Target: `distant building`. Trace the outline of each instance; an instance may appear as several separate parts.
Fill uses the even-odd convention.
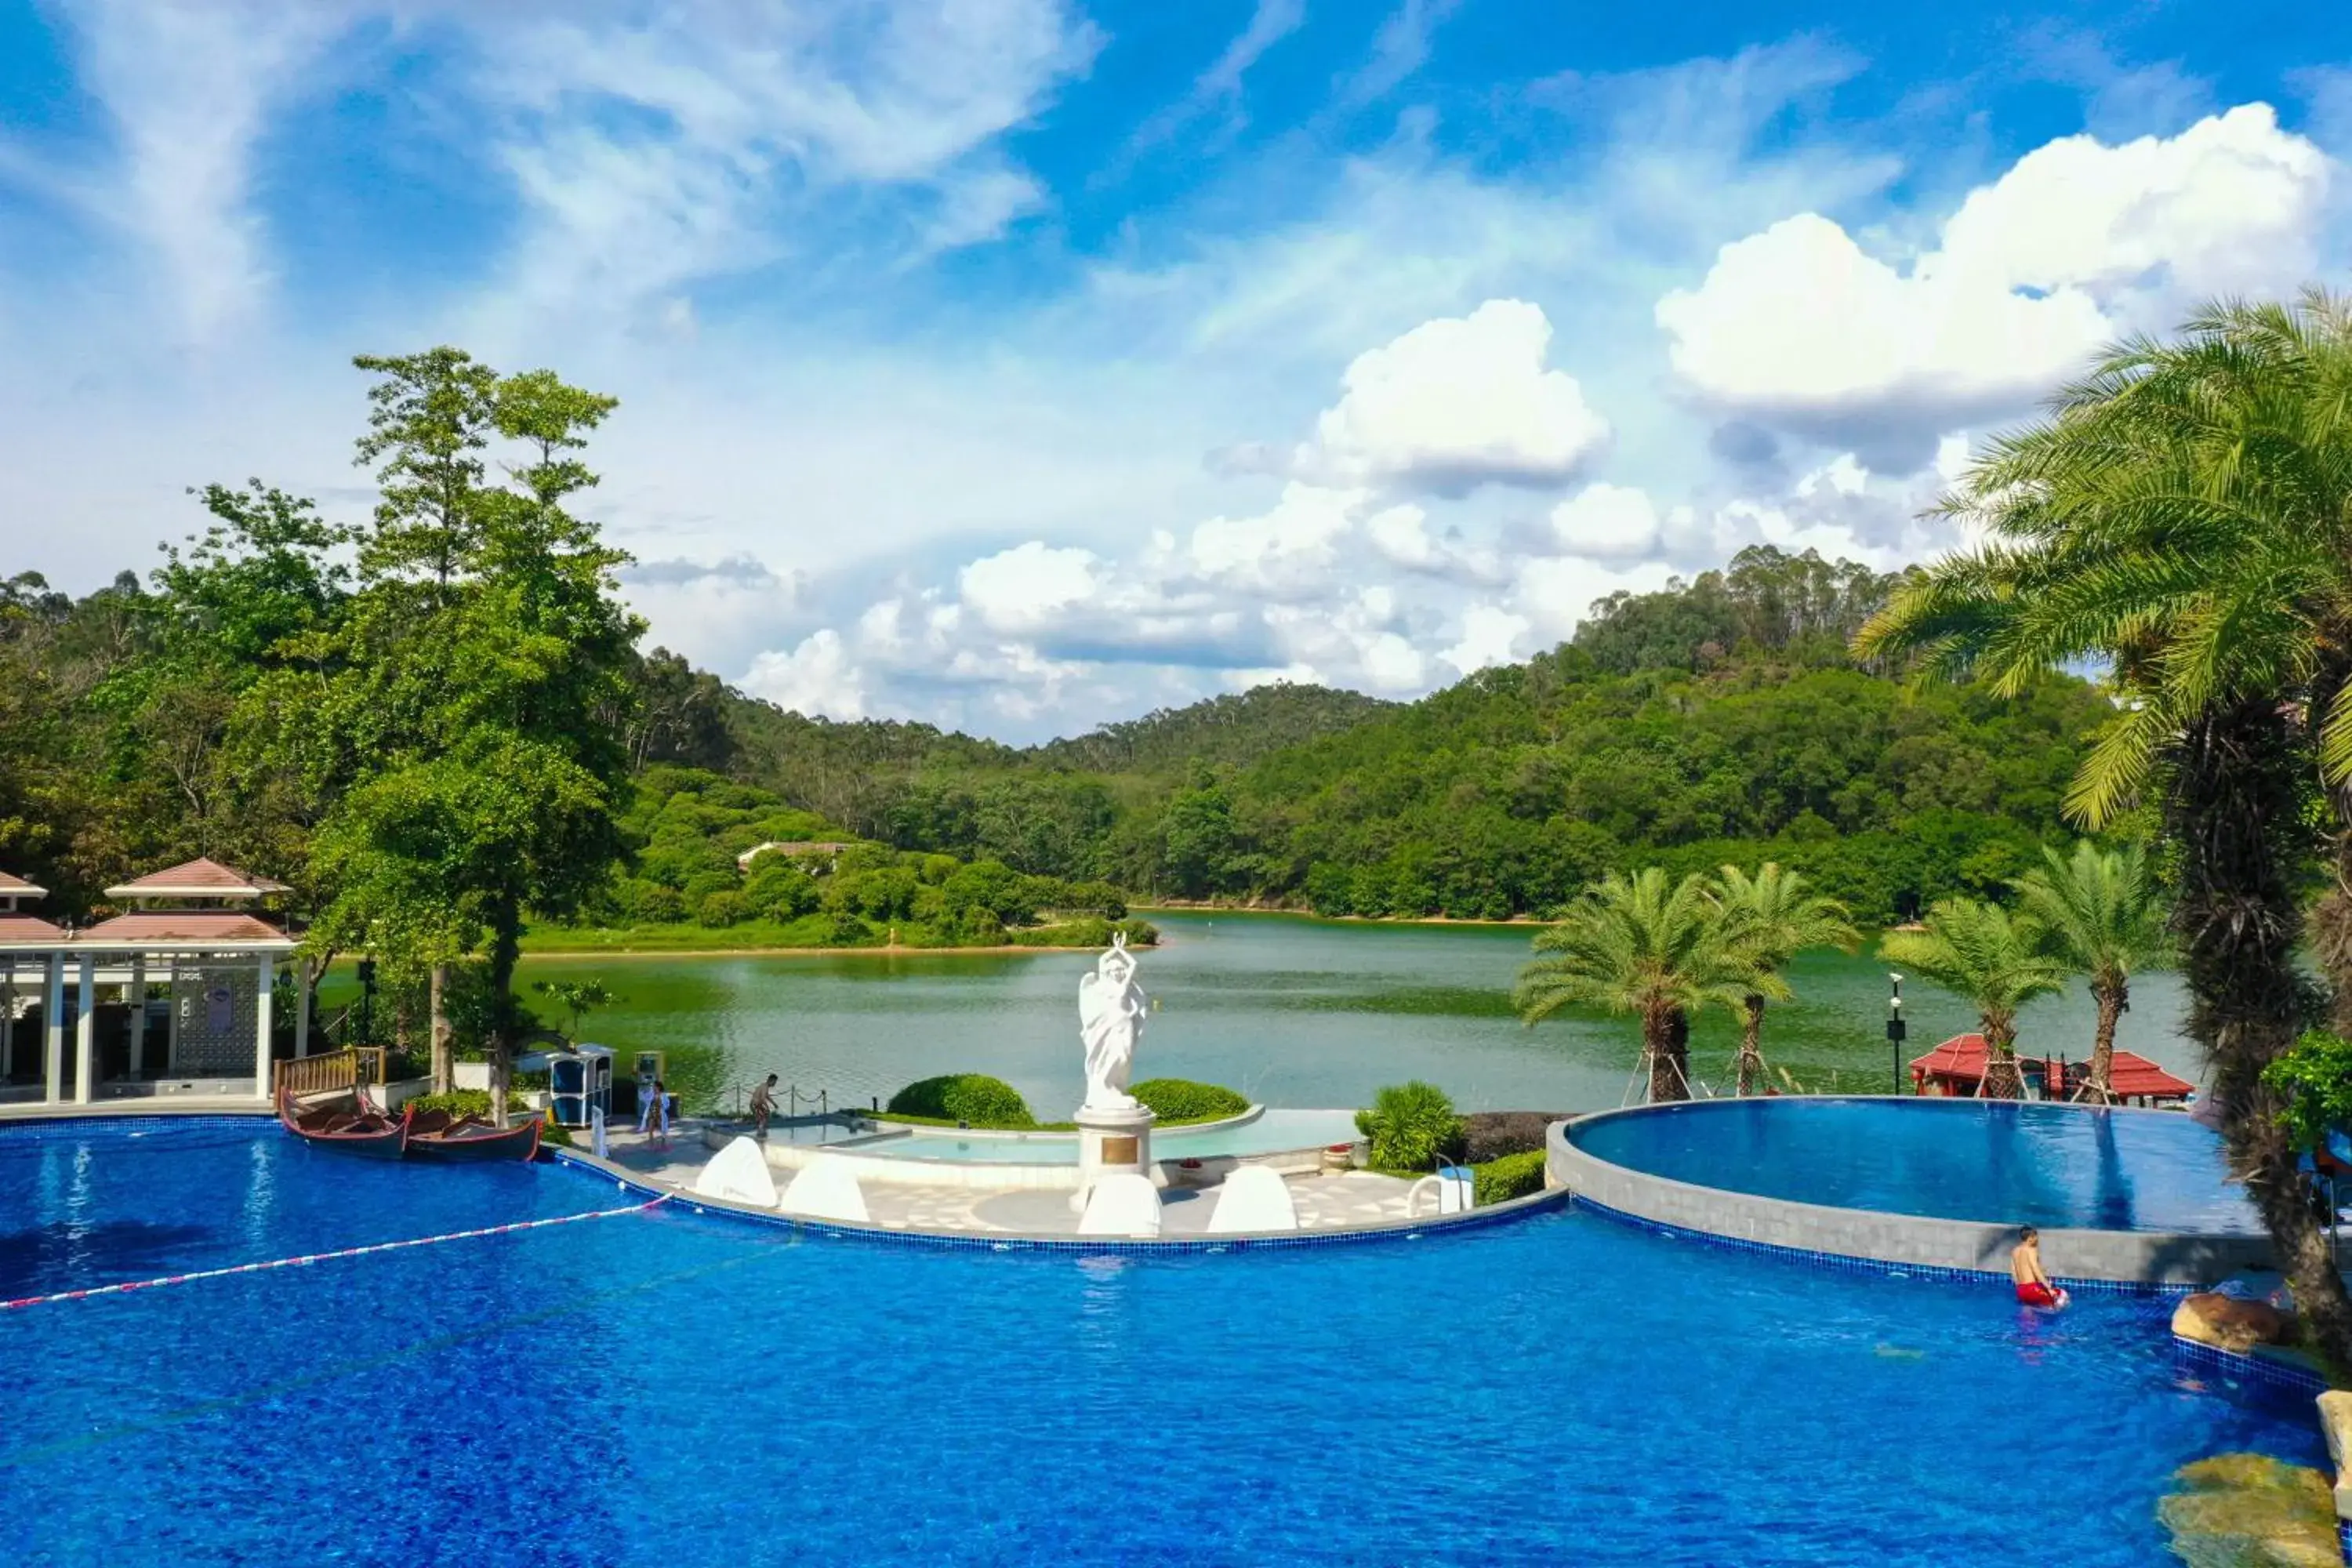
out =
[[[749,872],[756,858],[772,852],[795,860],[823,857],[829,871],[840,854],[854,847],[851,843],[818,841],[766,841],[741,853],[736,858],[740,872]]]

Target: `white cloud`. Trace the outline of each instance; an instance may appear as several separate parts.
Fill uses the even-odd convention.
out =
[[[1130,153],[1165,142],[1202,116],[1223,107],[1232,118],[1228,129],[1239,125],[1238,105],[1247,73],[1269,49],[1298,29],[1306,22],[1306,0],[1258,0],[1246,25],[1194,82],[1190,92],[1147,119],[1129,141]]]
[[[1317,584],[1335,564],[1339,542],[1355,529],[1357,514],[1366,500],[1362,492],[1327,489],[1294,481],[1286,485],[1276,506],[1261,515],[1238,519],[1219,517],[1199,524],[1192,535],[1185,556],[1192,571],[1230,586],[1280,591]]]
[[[790,652],[770,651],[759,654],[740,684],[745,691],[793,711],[838,720],[852,720],[866,717],[867,699],[863,674],[856,668],[838,632],[825,627],[807,636]]]
[[[2160,325],[2185,300],[2210,293],[2291,287],[2311,271],[2331,171],[2328,159],[2307,140],[2281,131],[2270,108],[2256,103],[2201,121],[2177,136],[2107,146],[2086,135],[2061,138],[2028,154],[1994,183],[1973,191],[1943,227],[1937,246],[1901,268],[1866,253],[1841,226],[1814,213],[1801,214],[1723,247],[1699,287],[1666,293],[1654,312],[1670,337],[1673,368],[1708,404],[1809,430],[1901,428],[1915,445],[1974,415],[2014,411],[2081,366],[2085,355],[2122,328]]]
[[[1655,552],[1661,541],[1662,521],[1658,508],[1644,490],[1613,484],[1593,483],[1554,507],[1548,517],[1549,529],[1562,553],[1604,559],[1638,558]]]
[[[1483,668],[1509,663],[1520,654],[1520,640],[1531,629],[1529,620],[1499,605],[1486,605],[1472,606],[1464,614],[1460,639],[1437,656],[1465,676]]]
[[[1030,632],[1053,622],[1062,611],[1094,600],[1102,590],[1095,572],[1099,560],[1090,550],[1050,547],[1034,541],[965,565],[958,577],[961,600],[992,629],[1011,633]]]
[[[1540,487],[1563,483],[1606,442],[1610,426],[1587,404],[1576,380],[1546,363],[1553,330],[1540,307],[1517,300],[1489,300],[1465,318],[1434,319],[1355,359],[1345,371],[1341,401],[1320,415],[1315,437],[1291,459],[1295,471],[1335,483],[1459,495],[1485,483]]]

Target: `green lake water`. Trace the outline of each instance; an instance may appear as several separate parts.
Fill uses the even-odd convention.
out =
[[[1517,1022],[1507,1001],[1514,973],[1529,956],[1530,928],[1382,926],[1271,914],[1153,913],[1164,943],[1142,955],[1140,981],[1157,1005],[1139,1056],[1139,1077],[1175,1076],[1226,1084],[1268,1104],[1306,1107],[1360,1106],[1379,1086],[1419,1076],[1443,1086],[1464,1109],[1592,1110],[1624,1100],[1639,1045],[1633,1022],[1598,1015],[1556,1016],[1530,1029]],[[728,1104],[769,1070],[806,1093],[860,1107],[919,1078],[949,1071],[984,1071],[1013,1082],[1044,1119],[1065,1117],[1083,1091],[1075,994],[1093,955],[1066,952],[1032,954],[529,958],[523,979],[601,977],[626,1001],[591,1017],[585,1035],[625,1052],[654,1047],[667,1052],[673,1085],[697,1108]],[[1885,1092],[1893,1058],[1884,1036],[1887,966],[1872,955],[1805,954],[1790,974],[1797,997],[1767,1015],[1766,1055],[1808,1088]],[[2184,995],[2172,974],[2139,978],[2118,1042],[2193,1079],[2203,1076],[2194,1046],[2179,1035]],[[2080,986],[2025,1011],[2020,1045],[2028,1051],[2088,1055],[2094,1011]],[[1906,981],[1907,1057],[1976,1024],[1964,1003]],[[1727,1086],[1738,1032],[1727,1016],[1702,1020],[1692,1043],[1694,1077]]]

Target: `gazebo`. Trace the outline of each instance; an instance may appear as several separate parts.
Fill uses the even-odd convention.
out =
[[[77,933],[18,910],[19,902],[42,897],[46,889],[0,873],[0,1083],[15,1086],[24,1076],[16,1047],[21,1016],[30,1015],[21,978],[29,967],[39,986],[42,1101],[86,1105],[102,1094],[206,1092],[268,1099],[270,1093],[276,966],[298,943],[249,906],[288,890],[284,885],[213,860],[196,859],[107,889],[107,896],[131,910]],[[100,994],[109,990],[126,1015],[127,1034],[119,1073],[100,1036]],[[309,988],[297,984],[296,1055],[307,1050]],[[161,1039],[152,1038],[149,990],[162,984],[168,1000]]]
[[[1981,1033],[1970,1032],[1956,1036],[1909,1063],[1916,1095],[1972,1097],[1981,1093],[1988,1055],[1987,1042]],[[2136,1053],[2117,1048],[2113,1055],[2110,1083],[2118,1100],[2152,1106],[2177,1103],[2192,1094],[2196,1087]],[[2058,1058],[2019,1057],[2021,1072],[2040,1080],[2042,1098],[2059,1100],[2078,1099],[2087,1079],[2088,1063]]]

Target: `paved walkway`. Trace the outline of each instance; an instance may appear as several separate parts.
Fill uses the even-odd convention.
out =
[[[955,1234],[1076,1235],[1078,1216],[1070,1210],[1067,1190],[984,1191],[967,1188],[875,1183],[862,1189],[873,1224],[885,1227]],[[1362,1171],[1337,1176],[1300,1175],[1288,1181],[1302,1231],[1350,1228],[1403,1220],[1411,1183]],[[608,1160],[656,1184],[688,1191],[710,1154],[700,1142],[700,1127],[689,1124],[676,1131],[666,1148],[629,1131],[608,1133]],[[1162,1192],[1163,1235],[1181,1236],[1204,1234],[1214,1207],[1216,1188],[1171,1187]],[[789,1174],[778,1172],[780,1188]]]

